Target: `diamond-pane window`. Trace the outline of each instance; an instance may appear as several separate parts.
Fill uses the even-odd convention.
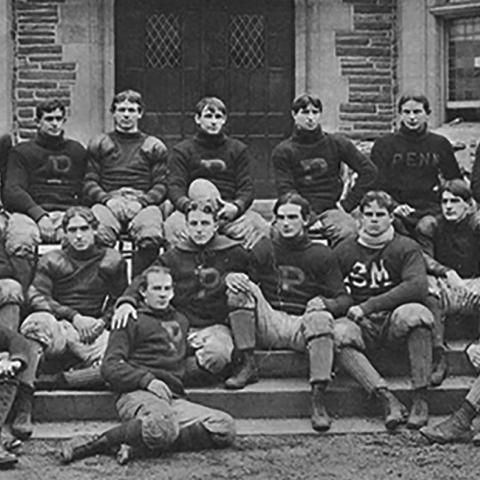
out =
[[[254,69],[263,67],[265,59],[265,24],[263,15],[243,14],[230,16],[229,35],[229,41],[230,61],[232,66],[236,68]]]
[[[147,68],[157,68],[159,69],[180,67],[181,62],[181,46],[182,40],[181,35],[180,20],[177,15],[169,14],[153,14],[146,18],[146,38],[145,59]]]

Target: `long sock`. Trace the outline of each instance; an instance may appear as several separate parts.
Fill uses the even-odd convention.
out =
[[[139,419],[132,419],[103,433],[103,435],[111,446],[116,446],[124,443],[136,447],[144,447],[144,444],[142,436],[142,421]]]
[[[424,327],[419,327],[412,330],[409,335],[407,340],[410,364],[411,378],[413,390],[426,387],[430,385],[432,366],[432,340],[431,331]]]
[[[432,295],[428,295],[426,301],[426,305],[432,313],[434,320],[434,324],[432,330],[432,341],[434,349],[440,348],[444,349],[444,345],[445,317],[442,310],[440,303],[438,299]]]
[[[466,399],[462,403],[460,407],[454,414],[461,422],[463,424],[467,426],[471,425],[473,420],[477,414],[475,407]]]
[[[309,356],[310,368],[310,384],[321,383],[326,385],[331,380],[333,364],[334,348],[334,343],[332,338],[327,336],[321,336],[323,337],[314,338],[307,342],[307,347]]]
[[[340,365],[370,394],[381,388],[387,388],[387,385],[385,381],[362,352],[350,347],[344,347],[337,352],[336,357]]]
[[[255,314],[254,310],[248,309],[237,309],[229,313],[229,321],[235,346],[239,350],[249,350],[255,348]]]

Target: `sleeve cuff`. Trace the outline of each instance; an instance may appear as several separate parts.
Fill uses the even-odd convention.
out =
[[[48,212],[38,205],[36,205],[26,210],[27,215],[31,217],[35,222],[38,222],[43,216],[48,215]]]
[[[139,383],[139,387],[144,390],[146,390],[150,382],[156,378],[152,373],[148,372],[140,379]]]

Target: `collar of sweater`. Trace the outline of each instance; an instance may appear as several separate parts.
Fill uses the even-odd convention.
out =
[[[312,144],[317,142],[323,138],[324,136],[321,126],[320,126],[314,130],[308,130],[302,129],[296,126],[295,126],[292,137],[293,141],[303,144]]]
[[[207,133],[202,130],[198,129],[198,130],[194,138],[196,142],[203,146],[207,148],[216,148],[222,145],[226,142],[227,136],[223,131],[217,134],[212,135]]]
[[[412,130],[408,129],[403,123],[400,126],[399,131],[400,135],[405,138],[409,140],[409,141],[416,142],[422,141],[426,137],[428,133],[428,128],[426,124],[423,129],[416,131],[417,130]]]
[[[236,245],[240,245],[240,242],[237,241],[223,235],[217,234],[205,245],[198,245],[193,242],[190,238],[180,241],[177,245],[177,249],[184,251],[194,252],[211,251],[215,251],[224,250]]]
[[[393,240],[395,232],[393,226],[390,226],[385,232],[378,236],[373,236],[367,233],[363,227],[359,229],[358,235],[357,242],[361,245],[368,248],[380,250]]]
[[[86,261],[103,255],[105,251],[105,247],[101,247],[97,245],[94,245],[90,248],[84,251],[75,250],[71,245],[67,244],[62,247],[62,248],[68,256],[77,260]]]
[[[279,234],[274,240],[274,244],[284,249],[292,251],[298,251],[307,249],[312,243],[310,239],[304,231],[303,233],[293,238],[287,238],[289,239],[283,237]]]
[[[35,137],[35,142],[42,147],[51,150],[59,150],[63,148],[65,144],[64,134],[63,130],[59,136],[54,136],[48,135],[38,131]]]
[[[137,141],[142,137],[143,133],[139,130],[135,132],[124,132],[116,130],[112,131],[112,135],[116,137],[120,142],[133,142]]]
[[[142,313],[151,316],[155,317],[155,319],[162,321],[171,321],[175,314],[175,309],[170,305],[165,309],[154,309],[142,302],[138,309],[138,313]]]

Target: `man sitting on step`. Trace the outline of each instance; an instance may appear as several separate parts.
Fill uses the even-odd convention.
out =
[[[475,322],[477,333],[479,328],[480,304],[480,216],[475,210],[471,189],[463,180],[456,179],[445,182],[440,189],[441,197],[441,214],[434,216],[424,216],[417,225],[417,238],[423,249],[429,276],[429,290],[434,299],[431,306],[436,317],[437,333],[434,337],[434,362],[436,366],[432,375],[432,384],[440,384],[446,373],[446,360],[444,350],[443,335],[444,323],[447,318],[459,315],[468,317]]]
[[[2,428],[6,423],[8,417],[18,409],[18,395],[21,388],[26,387],[31,390],[33,388],[34,372],[31,367],[34,354],[30,344],[23,336],[7,327],[0,325],[0,435]],[[0,437],[0,469],[13,467],[18,461],[16,456],[5,449],[4,445]],[[12,433],[16,433],[15,429],[12,429]]]
[[[78,358],[80,365],[88,366],[99,362],[105,350],[108,337],[108,333],[105,328],[109,318],[108,304],[112,305],[127,285],[126,264],[119,252],[113,249],[97,245],[96,240],[98,221],[91,210],[86,207],[72,207],[66,211],[62,223],[65,235],[64,245],[45,254],[40,258],[34,280],[29,290],[29,307],[31,312],[21,325],[20,330],[25,336],[37,342],[42,346],[43,356],[59,360],[68,352]]]
[[[420,429],[420,433],[426,438],[433,443],[439,443],[443,444],[447,443],[466,442],[473,440],[474,445],[480,446],[480,433],[474,434],[472,428],[472,421],[480,414],[480,374],[471,387],[467,395],[459,408],[449,417],[445,420],[433,426],[426,426]],[[468,346],[465,352],[471,364],[479,375],[480,371],[480,342],[476,341]]]
[[[340,319],[335,323],[336,361],[369,392],[380,398],[385,408],[385,422],[387,429],[392,430],[406,420],[406,409],[388,389],[387,383],[374,368],[363,352],[374,353],[385,347],[399,347],[403,349],[406,342],[410,363],[411,380],[413,389],[412,405],[407,425],[411,429],[419,428],[428,422],[427,389],[429,385],[432,365],[432,329],[434,321],[431,311],[424,305],[428,291],[427,277],[420,247],[411,239],[395,233],[392,225],[394,203],[387,193],[380,191],[371,191],[366,194],[360,203],[361,225],[357,238],[346,239],[335,249],[341,270],[354,301],[354,305],[349,308],[346,318]]]
[[[117,460],[121,464],[127,463],[133,448],[142,453],[159,455],[168,450],[176,449],[191,450],[226,447],[233,442],[235,434],[234,420],[226,413],[191,402],[186,399],[182,380],[186,367],[188,319],[169,304],[174,294],[173,277],[167,267],[151,266],[138,277],[139,292],[142,299],[138,307],[136,321],[130,321],[124,329],[113,330],[102,365],[102,375],[117,394],[116,408],[122,424],[107,431],[98,437],[87,439],[77,438],[63,444],[61,455],[64,463],[111,450],[117,449]]]
[[[188,337],[189,347],[195,356],[198,375],[204,376],[206,372],[214,376],[223,375],[227,366],[234,360],[238,369],[252,361],[255,338],[255,321],[254,312],[241,306],[231,306],[230,292],[227,288],[241,272],[247,272],[249,259],[247,252],[239,242],[218,233],[219,225],[219,212],[216,203],[206,202],[190,202],[186,210],[187,237],[161,255],[155,263],[170,268],[175,282],[176,294],[172,304],[189,319],[190,331]],[[135,316],[139,300],[139,281],[140,277],[136,277],[118,301],[112,321],[112,328],[122,327]],[[253,373],[248,381],[255,381],[257,376]]]
[[[258,285],[245,275],[236,277],[229,287],[234,293],[237,304],[255,311],[257,348],[270,349],[290,349],[301,352],[308,352],[310,367],[310,383],[312,387],[312,427],[318,431],[329,430],[331,420],[325,406],[326,389],[332,377],[333,351],[333,330],[334,318],[345,314],[352,302],[345,289],[337,261],[332,251],[324,245],[311,243],[306,230],[311,215],[309,202],[296,193],[287,193],[279,198],[274,207],[275,222],[278,233],[273,241],[266,238],[259,241],[251,251],[253,271],[251,277]],[[226,381],[228,388],[242,388],[257,369],[251,362]]]

